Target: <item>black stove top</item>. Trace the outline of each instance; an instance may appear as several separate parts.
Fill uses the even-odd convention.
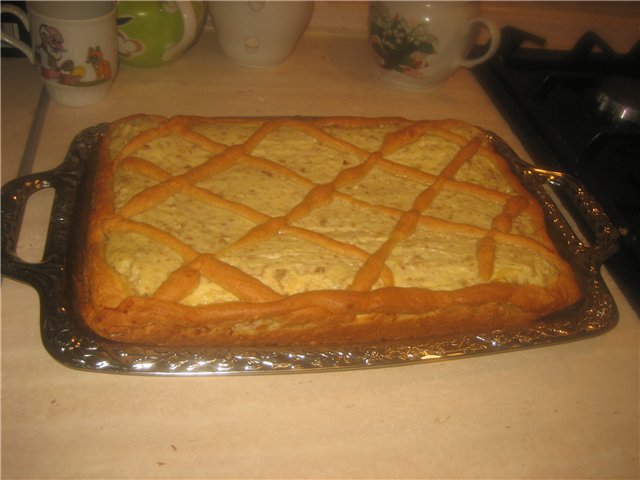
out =
[[[640,40],[628,52],[616,53],[600,36],[588,31],[567,51],[544,49],[544,38],[508,26],[502,29],[502,41],[498,53],[489,61],[474,69],[474,74],[500,111],[510,123],[527,151],[540,167],[571,174],[580,180],[601,205],[620,233],[620,249],[605,263],[637,309],[640,302]]]

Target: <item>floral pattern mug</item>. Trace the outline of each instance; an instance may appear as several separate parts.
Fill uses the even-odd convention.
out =
[[[402,86],[410,88],[426,88],[440,83],[460,67],[470,68],[488,59],[496,52],[500,39],[499,31],[490,20],[478,16],[476,3],[471,2],[388,2],[371,2],[369,14],[369,40],[381,69],[381,74],[385,79]],[[490,46],[484,54],[477,58],[466,58],[476,39],[477,33],[482,25],[488,30],[491,36]]]

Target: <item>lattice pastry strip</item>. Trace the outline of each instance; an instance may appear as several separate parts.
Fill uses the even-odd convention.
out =
[[[433,323],[438,317],[455,326],[464,316],[484,322],[531,319],[575,301],[579,293],[570,268],[557,254],[547,234],[539,206],[511,172],[507,163],[491,147],[480,130],[458,121],[416,122],[395,118],[245,119],[136,116],[114,123],[103,146],[100,171],[93,186],[96,211],[90,220],[83,274],[92,283],[80,289],[81,307],[90,324],[104,335],[164,343],[274,343],[322,341],[340,337],[403,337],[440,331]],[[158,257],[157,264],[117,266],[111,253],[133,233],[179,255],[178,268]],[[456,253],[438,256],[448,242],[467,251],[453,262],[464,262],[465,279],[443,279],[458,267],[442,263]],[[121,276],[137,269],[157,277],[157,289],[146,294],[136,293],[135,275]],[[203,305],[189,306],[203,286],[215,293]],[[245,201],[253,183],[269,201]],[[439,292],[437,277],[411,284],[415,278],[427,279],[429,264],[443,276]],[[334,283],[322,281],[314,288],[313,278],[325,273],[341,278]],[[483,214],[469,215],[459,199],[470,200]],[[419,277],[400,270],[425,265]],[[393,198],[393,189],[375,187],[396,184],[400,202]],[[342,208],[350,213],[338,218],[322,219],[331,212],[338,216]],[[291,270],[281,265],[301,255]],[[216,222],[229,225],[216,234]],[[278,258],[271,266],[265,258]],[[519,248],[527,252],[520,261]]]
[[[303,217],[311,210],[331,201],[333,192],[337,186],[353,183],[363,176],[373,165],[377,157],[373,156],[357,166],[340,171],[333,183],[314,186],[304,200],[293,208],[287,215],[279,218],[268,218],[248,209],[242,205],[237,206],[236,213],[261,223],[234,244],[219,253],[223,254],[227,251],[249,243],[258,242],[284,229],[286,233],[296,235],[322,245],[326,248],[340,254],[346,254],[364,260],[367,253],[351,245],[337,242],[313,232],[305,232],[298,228],[287,227],[288,224]],[[119,213],[125,217],[130,217],[144,210],[149,210],[163,199],[186,189],[192,190],[189,194],[195,198],[206,196],[210,203],[218,207],[224,206],[233,210],[234,205],[221,199],[217,196],[195,188],[190,188],[191,183],[213,174],[241,161],[241,156],[254,148],[245,144],[242,148],[232,147],[219,153],[206,163],[180,176],[171,177],[168,173],[158,171],[130,157],[123,160],[125,168],[129,167],[135,170],[137,165],[145,165],[138,171],[150,173],[162,182],[131,200]],[[369,154],[340,141],[334,142],[318,128],[312,132],[326,142],[345,150],[350,150],[363,158]],[[260,159],[253,159],[253,163],[281,174],[285,173],[295,181],[306,182],[299,175]],[[217,145],[209,146],[208,142],[196,137],[199,145],[206,146],[208,151],[217,151]],[[384,284],[392,286],[392,277],[388,269],[384,269]],[[246,142],[256,145],[259,132]],[[274,130],[272,126],[262,129],[263,136]],[[179,278],[174,276],[174,283],[180,282]],[[291,121],[284,125],[292,125]]]

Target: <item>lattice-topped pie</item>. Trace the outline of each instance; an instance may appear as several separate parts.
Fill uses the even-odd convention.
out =
[[[339,117],[311,119],[285,118],[268,119],[135,116],[112,123],[103,141],[94,181],[86,242],[75,278],[78,308],[89,327],[102,336],[125,342],[176,345],[248,346],[359,343],[501,328],[525,324],[577,302],[580,292],[570,266],[559,256],[546,230],[541,207],[511,172],[507,161],[495,152],[482,130],[459,121],[412,121],[396,118],[371,119]]]

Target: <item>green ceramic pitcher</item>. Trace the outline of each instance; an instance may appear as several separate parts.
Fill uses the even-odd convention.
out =
[[[118,30],[118,43],[119,59],[122,64],[138,67],[156,67],[170,63],[181,57],[195,42],[203,27],[206,16],[206,9],[203,1],[133,1],[123,0],[118,2],[117,14]]]

